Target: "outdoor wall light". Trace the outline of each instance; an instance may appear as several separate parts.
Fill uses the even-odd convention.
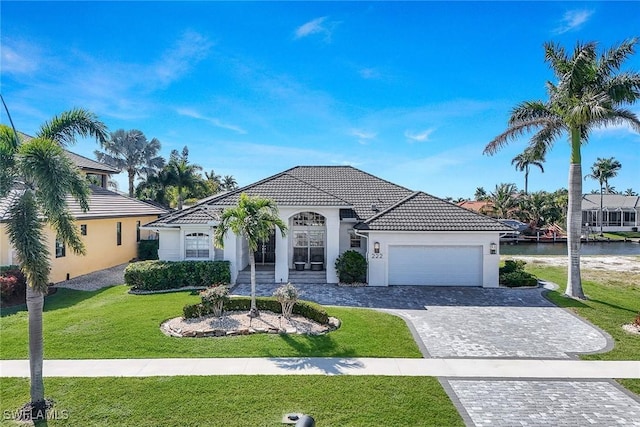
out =
[[[497,254],[497,244],[493,242],[491,243],[490,244],[490,254]]]
[[[378,254],[379,252],[380,254],[380,243],[378,242],[374,242],[374,253]]]

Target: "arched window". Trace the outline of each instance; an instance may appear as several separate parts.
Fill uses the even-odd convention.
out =
[[[293,218],[293,226],[325,226],[325,217],[320,214],[313,212],[303,212],[296,214]]]
[[[205,233],[190,233],[185,235],[185,258],[209,258],[209,235]]]

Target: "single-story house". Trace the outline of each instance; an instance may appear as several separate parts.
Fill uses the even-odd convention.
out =
[[[588,227],[600,229],[601,221],[603,230],[604,231],[637,231],[640,226],[640,196],[629,196],[618,194],[602,194],[602,217],[600,214],[600,194],[585,194],[582,199],[582,224]]]
[[[425,193],[408,189],[349,166],[298,166],[239,189],[204,200],[189,208],[169,214],[142,227],[158,232],[159,238],[159,258],[165,260],[226,260],[230,262],[233,282],[248,264],[248,250],[246,241],[230,232],[226,235],[223,248],[214,248],[213,234],[222,210],[236,205],[241,194],[271,198],[277,203],[280,217],[289,226],[285,238],[276,232],[256,252],[256,262],[273,271],[272,281],[286,283],[297,266],[310,270],[323,270],[326,283],[338,283],[338,278],[334,266],[335,261],[345,250],[356,250],[368,259],[368,282],[369,286],[410,285],[498,287],[499,235],[514,230],[497,221]]]
[[[156,219],[161,215],[167,213],[166,209],[160,208],[106,189],[109,174],[119,173],[118,169],[65,150],[65,154],[76,164],[82,173],[101,185],[90,185],[89,211],[83,212],[79,205],[71,196],[67,200],[70,211],[76,222],[86,249],[86,255],[76,255],[57,239],[54,231],[49,227],[44,227],[51,255],[51,265],[50,280],[55,283],[127,262],[136,257],[138,241],[156,236],[153,232],[140,229],[141,225]],[[0,265],[12,265],[17,264],[15,251],[10,242],[3,223],[7,218],[8,210],[20,192],[20,188],[13,188],[7,197],[0,199]]]

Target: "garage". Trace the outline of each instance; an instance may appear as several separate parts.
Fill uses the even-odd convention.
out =
[[[395,285],[456,286],[482,286],[483,276],[482,266],[483,262],[483,255],[482,246],[432,246],[398,245],[389,247],[388,272],[388,285]]]

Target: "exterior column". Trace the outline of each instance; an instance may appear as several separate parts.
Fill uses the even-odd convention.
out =
[[[339,212],[337,210],[330,215],[325,217],[326,219],[326,261],[325,259],[326,277],[327,283],[338,283],[338,277],[334,267],[336,260],[340,254],[339,251],[340,246],[339,241],[340,223]]]
[[[276,260],[275,267],[275,279],[276,283],[287,283],[289,274],[289,243],[288,234],[283,237],[279,229],[275,229],[275,256]],[[284,219],[282,220],[286,222],[288,220]]]
[[[235,284],[238,274],[237,246],[237,236],[231,232],[227,232],[224,238],[224,260],[228,261],[230,262],[231,284]]]

